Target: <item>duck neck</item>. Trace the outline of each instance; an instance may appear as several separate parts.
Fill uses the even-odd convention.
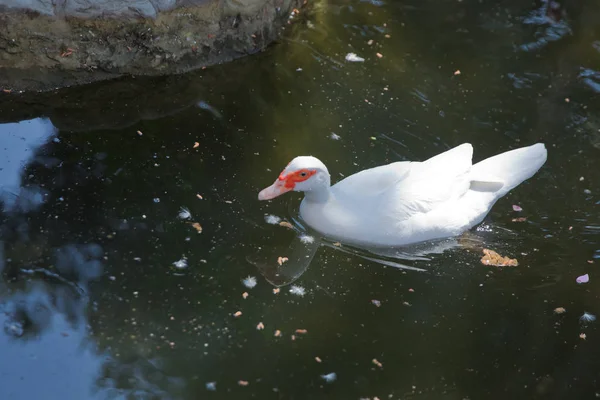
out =
[[[305,199],[310,202],[317,203],[324,203],[328,201],[331,195],[330,189],[329,185],[324,185],[313,189],[309,191],[305,191]]]

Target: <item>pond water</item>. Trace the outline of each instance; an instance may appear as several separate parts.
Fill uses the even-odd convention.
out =
[[[2,188],[0,279],[0,399],[372,399],[591,398],[600,396],[600,322],[579,321],[583,313],[600,314],[600,17],[598,2],[527,2],[330,0],[309,4],[283,39],[266,52],[229,64],[174,77],[131,78],[42,94],[9,94],[0,101],[0,181]],[[483,223],[442,252],[426,248],[421,258],[379,256],[323,241],[303,228],[297,213],[300,196],[294,192],[270,202],[258,202],[257,191],[269,185],[294,156],[311,154],[326,162],[334,181],[363,169],[398,160],[422,160],[466,141],[474,144],[476,161],[500,152],[542,141],[548,147],[548,161],[540,172],[499,201]],[[483,247],[518,260],[519,266],[501,268],[481,265]],[[255,276],[257,285],[249,290],[241,281]],[[364,58],[364,62],[346,62],[349,52]],[[293,284],[305,288],[304,296],[289,292]],[[589,274],[589,283],[575,282],[582,274]],[[189,209],[189,219],[180,218],[181,207]],[[299,239],[306,234],[315,237],[313,244]],[[323,377],[333,372],[336,379],[328,383]],[[273,224],[281,219],[295,228]],[[290,258],[279,268],[278,257]]]

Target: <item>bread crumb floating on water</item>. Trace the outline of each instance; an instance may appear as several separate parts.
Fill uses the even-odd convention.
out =
[[[519,217],[518,218],[514,218],[513,217],[512,222],[524,222],[528,219],[525,217]]]
[[[257,281],[255,277],[253,276],[249,276],[242,280],[242,282],[244,285],[246,287],[250,289],[254,288],[257,284]]]
[[[289,291],[292,294],[303,297],[305,295],[306,291],[303,287],[295,285],[292,285]]]
[[[195,222],[191,224],[194,229],[197,229],[195,230],[199,233],[202,233],[203,229],[201,225],[197,222]]]
[[[581,333],[579,336],[581,339],[586,340],[587,335],[585,333]]]
[[[195,142],[193,146],[193,148],[195,148],[199,147],[200,143],[199,145],[199,142]]]
[[[383,58],[383,55],[380,53],[376,53],[376,56],[379,58]]]
[[[139,130],[138,129],[137,133],[140,137],[141,136],[144,134]]]
[[[196,194],[196,197],[201,200],[204,198],[199,194]]]
[[[278,257],[278,260],[277,261],[280,266],[284,264],[283,263],[287,262],[289,259],[286,257]]]
[[[242,312],[240,311],[238,311],[234,313],[233,316],[237,318],[241,316],[242,314]]]
[[[207,382],[205,385],[206,389],[210,391],[216,391],[216,382]]]
[[[380,307],[381,306],[381,302],[378,300],[373,299],[372,301],[371,299],[371,303],[375,305],[376,307]]]
[[[566,309],[562,307],[558,307],[554,309],[554,313],[557,314],[562,314],[566,312]]]
[[[274,294],[278,294],[280,291],[280,289],[278,288],[274,288],[273,291]]]
[[[259,322],[256,327],[257,330],[263,330],[265,328],[263,323],[261,322]]]
[[[482,264],[486,265],[497,266],[518,266],[518,261],[515,259],[511,259],[508,257],[504,257],[500,255],[494,251],[489,249],[483,249],[484,256],[480,260]]]
[[[379,367],[380,368],[384,367],[383,366],[382,363],[381,363],[376,359],[374,358],[372,361],[372,363]]]
[[[248,381],[240,380],[238,382],[239,387],[240,386],[245,387],[249,385],[249,382]]]
[[[360,57],[354,53],[348,53],[345,58],[347,60],[345,61],[354,62],[363,62],[365,61],[364,58]]]
[[[307,330],[305,329],[296,329],[295,333],[296,332],[298,334],[307,334]]]
[[[267,222],[269,224],[276,225],[280,223],[281,219],[280,217],[274,215],[270,215],[270,214],[265,216],[265,222]]]
[[[277,337],[281,337],[281,332],[280,330],[276,330],[274,333],[274,336]]]
[[[321,358],[317,356],[316,358],[315,356],[315,361],[319,363],[323,362],[322,361]]]
[[[243,298],[245,299],[250,295],[246,292],[244,292],[242,295]]]
[[[331,383],[335,381],[337,378],[337,374],[334,372],[331,373],[322,375],[321,374],[321,378],[327,382],[327,383]]]
[[[279,222],[279,225],[283,227],[290,228],[288,229],[293,229],[293,225],[290,223],[286,221],[283,221]]]

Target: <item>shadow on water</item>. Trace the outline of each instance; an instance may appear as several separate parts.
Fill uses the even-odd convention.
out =
[[[474,399],[594,397],[597,393],[598,331],[596,323],[581,324],[582,313],[599,314],[596,270],[600,257],[600,187],[599,6],[594,2],[522,3],[363,1],[318,2],[302,16],[292,35],[265,53],[227,65],[175,77],[126,79],[42,94],[3,95],[0,99],[0,197],[3,209],[0,219],[0,352],[0,399],[192,399],[203,398],[354,399],[365,398]],[[465,236],[403,249],[358,249],[318,237],[297,219],[297,194],[288,202],[259,203],[255,196],[294,155],[311,154],[325,161],[335,181],[359,170],[395,160],[422,160],[465,141],[473,143],[476,160],[540,140],[549,148],[549,160],[540,173],[499,201],[483,223]],[[482,247],[519,259],[518,268],[494,268],[480,265]],[[344,61],[348,51],[366,59],[361,64]],[[576,277],[588,273],[590,283],[577,285]],[[251,289],[241,282],[248,276],[257,278]],[[338,380],[328,383],[321,376],[334,372]],[[191,215],[180,217],[182,207]]]

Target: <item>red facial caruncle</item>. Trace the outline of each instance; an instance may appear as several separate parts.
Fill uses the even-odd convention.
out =
[[[283,181],[285,188],[292,190],[296,187],[296,183],[302,182],[307,180],[315,174],[317,170],[301,169],[302,170],[295,171],[288,174],[281,173],[278,178],[279,181]]]

